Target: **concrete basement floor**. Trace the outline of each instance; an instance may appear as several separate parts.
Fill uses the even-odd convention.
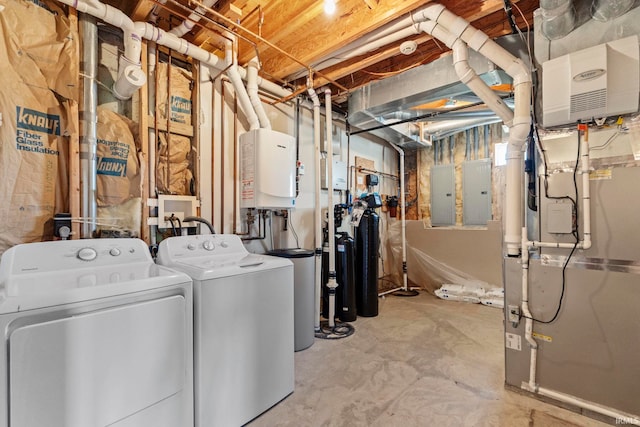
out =
[[[422,291],[419,296],[406,298],[389,296],[380,300],[380,315],[374,318],[359,317],[353,324],[357,332],[349,338],[331,341],[316,339],[312,347],[295,354],[295,391],[279,404],[250,423],[250,427],[273,426],[378,426],[382,427],[441,426],[602,426],[607,425],[572,412],[504,389],[504,355],[502,310],[480,305],[441,300]]]

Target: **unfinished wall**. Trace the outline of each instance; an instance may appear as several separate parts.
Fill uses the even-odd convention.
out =
[[[431,167],[435,164],[434,157],[434,147],[422,149],[418,153],[418,160],[419,216],[426,224],[430,225],[431,211],[431,187],[430,183],[431,173]],[[466,140],[465,131],[455,134],[454,156],[456,191],[456,226],[463,226],[462,175],[462,164],[465,160]],[[493,220],[501,221],[504,180],[504,168],[493,166],[492,189],[492,206]],[[500,124],[494,124],[490,126],[489,141],[489,158],[494,159],[494,145],[503,141],[502,128]],[[484,151],[484,134],[480,126],[480,144],[477,159],[485,158]],[[442,156],[442,164],[451,164],[447,139],[445,143],[445,149]],[[470,161],[474,159],[471,153]]]
[[[418,150],[418,202],[420,221],[409,221],[407,229],[408,248],[407,252],[409,279],[417,285],[431,292],[444,283],[482,282],[485,287],[502,287],[501,259],[502,255],[501,231],[504,178],[504,167],[492,167],[492,206],[493,220],[485,227],[463,227],[462,172],[462,164],[465,160],[465,153],[467,148],[465,131],[454,136],[453,162],[455,166],[456,216],[456,225],[452,227],[430,227],[431,209],[430,200],[431,181],[431,168],[435,163],[434,148]],[[490,125],[489,140],[489,157],[494,160],[494,146],[503,140],[502,129],[499,124]],[[440,164],[451,164],[448,138],[444,143],[444,149],[438,160]],[[485,158],[484,133],[480,127],[480,140],[477,159]],[[474,160],[472,135],[469,159]]]
[[[1,10],[0,17],[0,110],[1,116],[0,137],[0,215],[3,219],[0,225],[0,253],[15,244],[53,239],[52,219],[55,213],[68,211],[68,181],[69,137],[78,133],[71,113],[77,108],[78,38],[74,27],[61,9],[52,3],[35,4],[27,1],[0,1]]]

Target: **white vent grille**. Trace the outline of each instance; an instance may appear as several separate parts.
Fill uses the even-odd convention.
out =
[[[570,113],[573,114],[593,110],[606,109],[607,105],[607,91],[606,87],[601,89],[574,95],[571,96],[570,105]]]

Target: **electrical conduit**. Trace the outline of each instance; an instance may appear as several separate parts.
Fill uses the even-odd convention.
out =
[[[321,161],[320,148],[320,137],[321,139],[320,128],[321,124],[320,117],[320,101],[316,92],[313,88],[311,79],[307,81],[308,87],[308,93],[313,103],[313,117],[315,165],[315,209],[314,213],[315,251],[315,298],[314,327],[316,331],[320,331],[320,310],[322,285],[322,229],[321,186],[321,178],[320,165]]]

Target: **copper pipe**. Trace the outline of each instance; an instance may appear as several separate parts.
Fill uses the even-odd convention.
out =
[[[237,23],[216,11],[206,6],[201,2],[193,0],[192,3],[194,3],[207,12],[210,13],[219,19],[229,24],[230,26],[245,32],[256,39],[277,51],[308,70],[309,72],[313,72],[344,91],[349,91],[349,89],[325,75],[317,70],[313,70],[311,66],[306,64],[261,36],[245,28],[241,25]],[[209,18],[204,15],[200,15],[202,19],[215,25],[221,27],[225,31],[229,31],[238,36],[246,40],[247,39],[236,31],[225,27],[221,24]],[[175,0],[169,0],[174,4],[180,7],[186,7]],[[157,4],[166,9],[168,9],[166,5],[162,5],[158,0],[152,0]]]

